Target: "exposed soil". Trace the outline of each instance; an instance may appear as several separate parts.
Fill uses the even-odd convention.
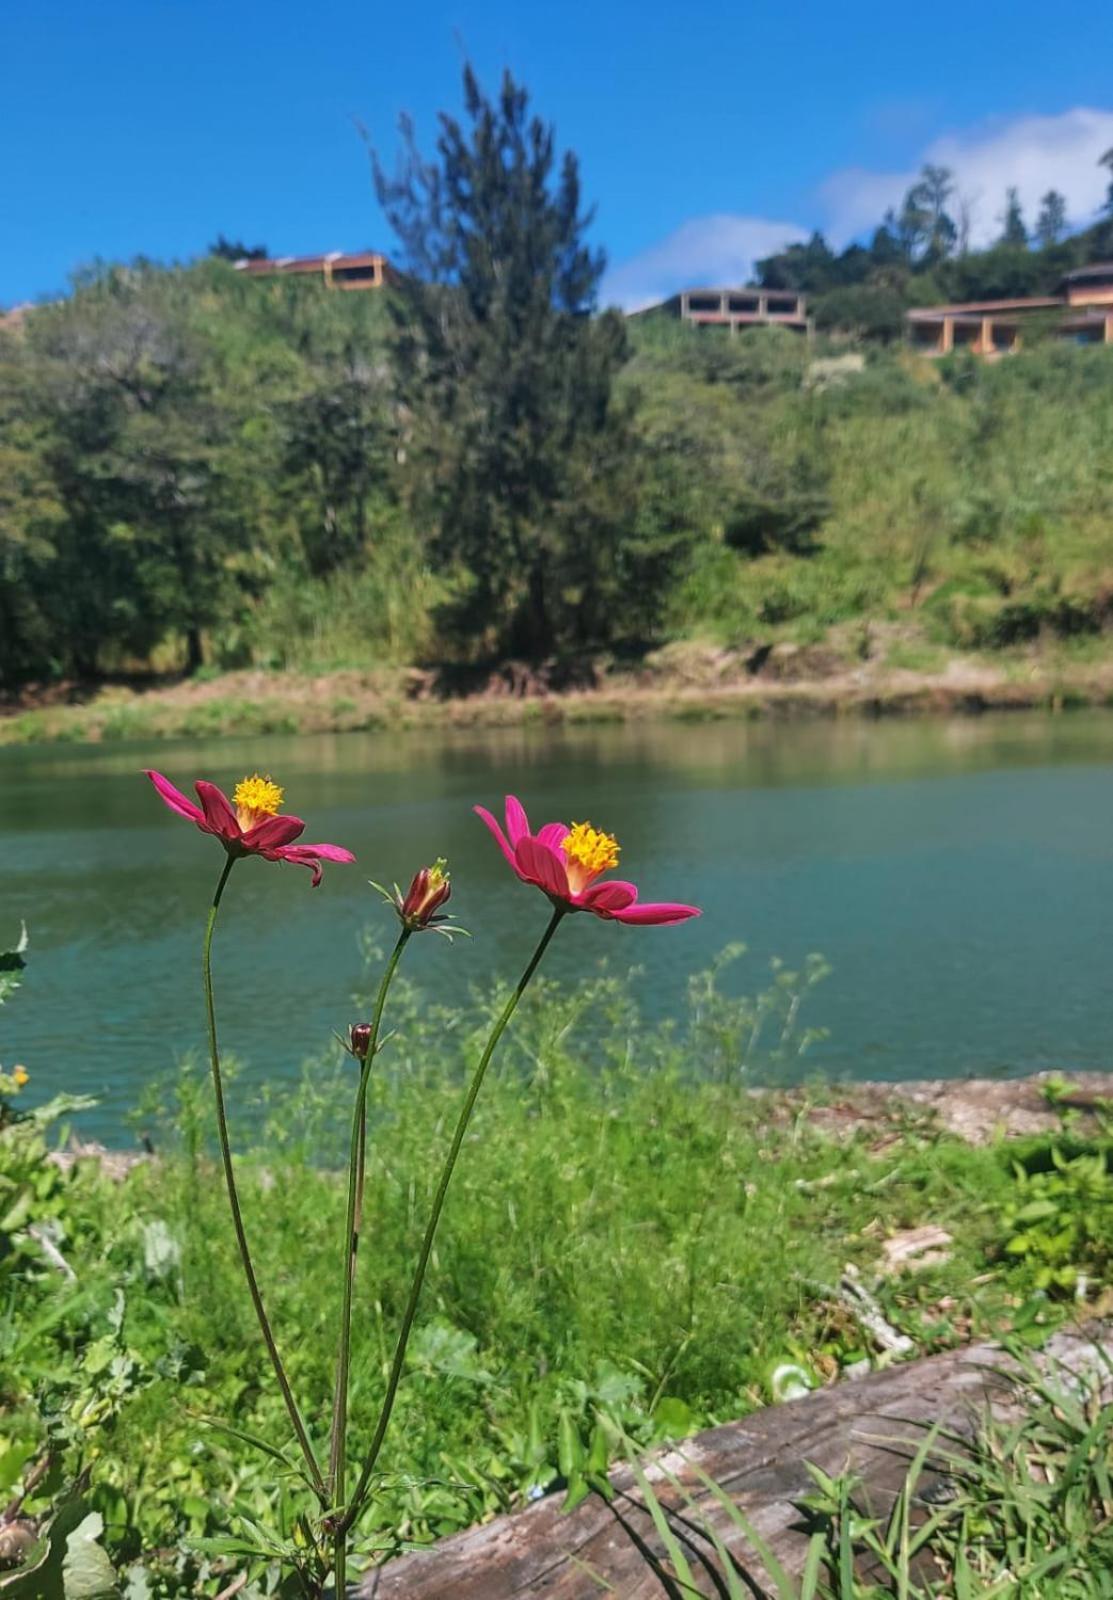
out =
[[[0,743],[105,739],[447,726],[501,726],[531,722],[611,722],[656,718],[691,720],[816,715],[953,714],[1113,703],[1113,660],[1064,668],[1039,657],[1001,662],[955,657],[935,672],[903,670],[873,659],[850,664],[829,646],[797,646],[783,642],[742,652],[691,644],[665,647],[630,668],[596,663],[507,663],[495,669],[458,671],[393,668],[338,671],[317,675],[246,670],[203,679],[124,679],[105,685],[32,685],[0,702]]]

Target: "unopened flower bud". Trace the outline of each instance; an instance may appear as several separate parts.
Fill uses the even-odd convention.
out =
[[[366,1060],[372,1037],[372,1027],[370,1023],[362,1022],[350,1026],[347,1048],[352,1056],[361,1063]]]
[[[415,931],[427,928],[434,921],[436,913],[449,899],[452,890],[444,858],[440,858],[430,867],[423,867],[415,874],[408,891],[398,908],[401,919],[407,928]]]

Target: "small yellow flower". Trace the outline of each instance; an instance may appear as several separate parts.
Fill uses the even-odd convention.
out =
[[[24,1066],[17,1064],[13,1069],[12,1075],[17,1089],[21,1089],[26,1085],[29,1080],[30,1075]]]

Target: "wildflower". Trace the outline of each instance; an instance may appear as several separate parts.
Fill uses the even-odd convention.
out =
[[[428,927],[441,906],[447,902],[451,894],[450,876],[446,870],[446,860],[439,857],[433,866],[420,868],[415,875],[400,910],[403,921],[416,928]]]
[[[30,1075],[25,1067],[20,1064],[16,1064],[11,1072],[17,1089],[22,1089],[29,1081]]]
[[[516,796],[505,797],[505,831],[488,811],[478,805],[474,809],[490,830],[513,871],[524,882],[540,887],[555,905],[570,911],[588,911],[601,918],[637,925],[661,925],[681,922],[701,914],[697,907],[674,902],[639,903],[636,885],[619,879],[596,882],[606,872],[618,866],[620,847],[616,839],[586,823],[548,823],[535,834],[531,833],[525,810]]]
[[[349,850],[330,844],[293,844],[304,830],[305,821],[292,815],[277,815],[283,801],[283,790],[269,779],[256,774],[239,782],[230,801],[214,783],[199,779],[195,785],[201,806],[194,804],[163,775],[147,769],[147,774],[166,806],[194,823],[201,831],[218,837],[231,857],[256,854],[268,860],[289,862],[311,868],[313,888],[320,884],[322,860],[349,863],[356,859]]]
[[[393,892],[376,883],[371,884],[394,909],[405,929],[411,932],[430,930],[441,933],[451,941],[454,934],[467,934],[464,928],[446,926],[451,920],[451,914],[440,914],[440,909],[451,896],[451,885],[444,858],[439,858],[432,866],[420,868],[414,876],[405,896],[396,882],[393,886]]]
[[[348,1039],[345,1046],[355,1059],[362,1062],[366,1059],[371,1042],[373,1030],[372,1024],[365,1022],[350,1025],[348,1032]]]

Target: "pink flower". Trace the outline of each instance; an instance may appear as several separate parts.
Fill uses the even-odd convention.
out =
[[[154,771],[145,771],[166,806],[194,823],[201,831],[217,837],[231,856],[257,854],[268,860],[289,862],[311,868],[315,888],[322,879],[322,860],[349,863],[356,859],[349,850],[330,844],[293,844],[304,830],[305,823],[294,815],[278,816],[284,791],[269,779],[257,775],[240,781],[230,801],[214,783],[199,779],[195,785],[201,806],[194,804],[164,776]]]
[[[505,831],[484,807],[473,808],[490,830],[512,869],[522,881],[539,887],[556,904],[572,911],[588,911],[602,918],[630,924],[655,925],[678,923],[700,915],[699,909],[686,904],[667,902],[637,904],[638,890],[634,884],[620,880],[596,881],[603,873],[617,866],[620,848],[614,837],[595,830],[589,823],[549,823],[532,835],[524,808],[515,796],[505,797]]]

